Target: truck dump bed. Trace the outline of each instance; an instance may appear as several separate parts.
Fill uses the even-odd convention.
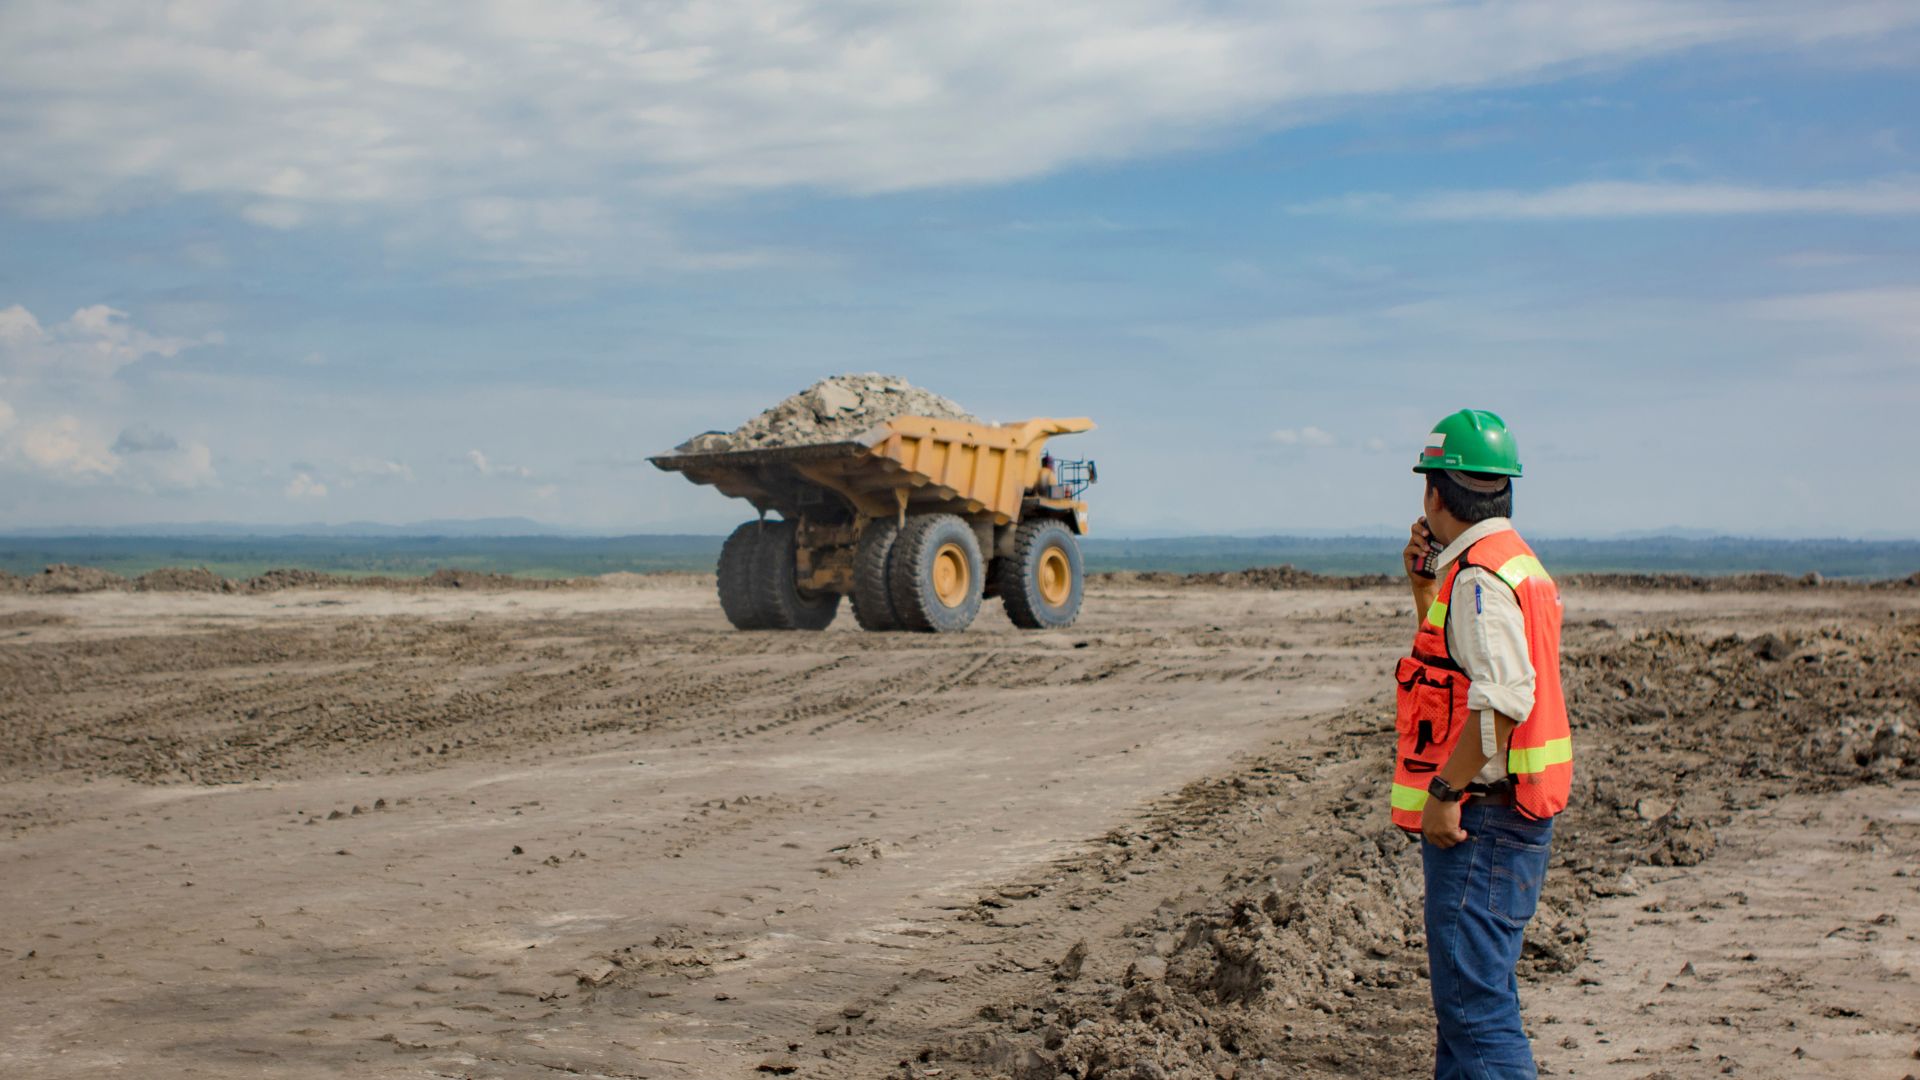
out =
[[[1007,525],[1020,519],[1024,501],[1039,479],[1044,448],[1050,436],[1090,431],[1095,425],[1088,418],[1036,418],[1021,423],[993,426],[922,416],[900,416],[883,423],[855,439],[830,444],[655,456],[649,460],[658,467],[752,503],[761,511],[777,510],[788,519],[817,515],[841,499],[860,517],[878,518],[919,512],[951,512]],[[1046,501],[1074,511],[1076,531],[1085,531],[1085,507],[1060,498]]]

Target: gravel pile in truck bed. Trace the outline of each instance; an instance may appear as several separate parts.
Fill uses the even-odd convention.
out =
[[[914,386],[899,377],[870,373],[831,376],[789,397],[733,431],[703,433],[675,448],[677,453],[708,453],[828,444],[855,438],[890,418],[906,415],[939,417],[978,423],[983,422],[950,400]]]

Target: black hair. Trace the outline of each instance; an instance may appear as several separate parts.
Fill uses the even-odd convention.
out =
[[[1496,517],[1511,517],[1513,502],[1513,485],[1510,480],[1497,493],[1481,493],[1470,490],[1441,470],[1426,472],[1428,487],[1437,493],[1442,504],[1451,515],[1462,522],[1469,524]],[[1477,480],[1494,481],[1508,478],[1489,473],[1466,472],[1465,475]]]

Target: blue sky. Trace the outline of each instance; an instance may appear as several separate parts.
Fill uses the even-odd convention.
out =
[[[1523,449],[1520,519],[1541,534],[1601,534],[1674,525],[1747,534],[1920,536],[1910,436],[1920,401],[1920,13],[1911,2],[1174,2],[881,4],[746,0],[711,4],[327,4],[294,18],[242,3],[15,3],[0,9],[0,525],[343,521],[512,516],[606,531],[723,530],[743,508],[643,462],[696,430],[729,427],[826,373],[896,372],[997,419],[1088,414],[1102,427],[1059,448],[1101,460],[1095,528],[1144,535],[1390,526],[1418,513],[1409,464],[1434,418],[1468,404],[1506,414]]]

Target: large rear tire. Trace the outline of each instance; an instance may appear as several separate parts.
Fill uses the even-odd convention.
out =
[[[718,591],[722,610],[731,624],[739,630],[756,630],[768,628],[768,621],[758,606],[754,585],[755,574],[759,564],[758,550],[763,536],[763,522],[757,520],[744,523],[736,528],[723,545],[717,567]]]
[[[1013,556],[1002,560],[998,589],[1010,620],[1023,629],[1059,629],[1071,626],[1077,618],[1084,596],[1084,565],[1076,538],[1068,527],[1058,520],[1044,519],[1023,523],[1015,533]]]
[[[894,612],[905,629],[946,633],[963,631],[973,622],[981,605],[985,564],[972,528],[963,518],[949,514],[927,514],[910,517],[895,541],[890,568]]]
[[[870,631],[894,631],[902,627],[893,605],[891,577],[891,558],[899,530],[895,521],[882,519],[871,522],[861,534],[855,557],[853,605],[856,621],[864,629]]]
[[[806,593],[797,587],[796,536],[793,523],[786,521],[770,521],[761,523],[761,536],[754,550],[753,607],[765,621],[763,629],[823,631],[835,618],[841,598],[837,593]]]

